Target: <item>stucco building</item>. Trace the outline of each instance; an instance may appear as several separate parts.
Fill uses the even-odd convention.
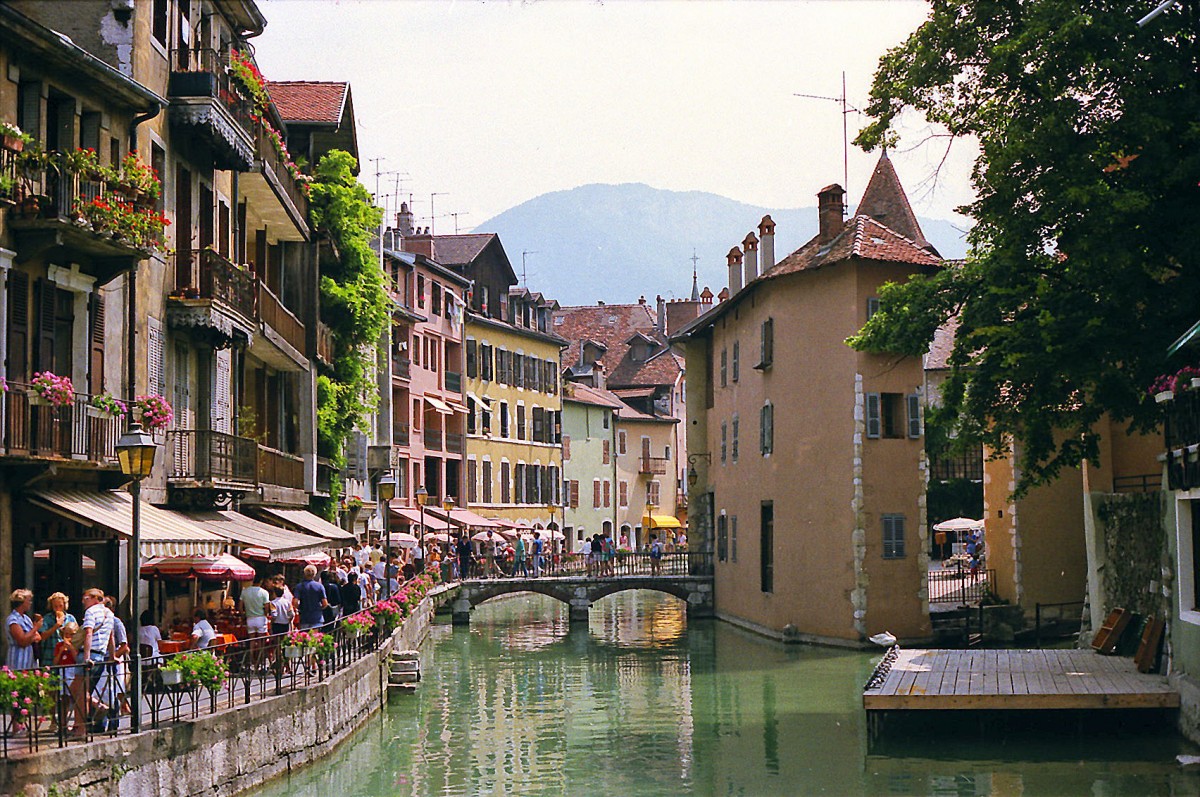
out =
[[[711,540],[715,551],[716,604],[719,616],[775,637],[858,644],[868,635],[888,629],[903,640],[930,636],[926,583],[925,461],[920,394],[924,377],[920,358],[855,352],[844,341],[867,321],[883,283],[939,267],[941,259],[924,238],[886,154],[880,159],[855,216],[845,220],[844,190],[835,184],[819,191],[819,234],[799,249],[775,263],[773,222],[768,215],[729,256],[729,297],[685,328],[674,338],[686,345],[688,366],[688,437],[696,471],[691,503],[692,541]]]
[[[583,384],[563,382],[563,476],[564,532],[571,550],[579,550],[586,539],[597,533],[611,536],[617,527],[618,507],[614,497],[614,487],[618,482],[616,448],[619,411],[626,407],[613,393]]]

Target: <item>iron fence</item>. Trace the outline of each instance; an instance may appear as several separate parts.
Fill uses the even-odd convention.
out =
[[[927,576],[928,597],[929,603],[952,603],[961,605],[978,603],[995,594],[995,569],[973,570],[960,564],[956,567],[947,569],[930,571]]]

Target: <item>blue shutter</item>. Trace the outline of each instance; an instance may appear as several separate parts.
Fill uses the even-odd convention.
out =
[[[877,393],[867,393],[865,397],[866,421],[866,434],[868,438],[881,438],[881,414],[880,395]]]
[[[907,397],[908,436],[911,438],[917,438],[921,436],[920,401],[920,396],[916,394],[912,394]]]

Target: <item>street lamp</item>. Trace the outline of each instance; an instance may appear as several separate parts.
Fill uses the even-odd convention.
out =
[[[135,733],[140,731],[142,685],[142,676],[140,660],[140,617],[138,611],[141,519],[140,504],[140,484],[152,472],[157,446],[151,434],[143,430],[140,422],[132,421],[128,429],[116,442],[116,452],[122,473],[132,479],[130,490],[132,499],[131,516],[131,543],[129,575],[129,600],[133,643],[130,647],[131,668],[133,677],[131,687],[131,730]]]
[[[418,543],[421,547],[421,553],[423,558],[425,552],[424,543],[425,526],[424,519],[424,515],[425,507],[430,496],[425,487],[421,486],[416,490],[415,497],[420,509],[420,520],[419,541]]]
[[[390,501],[395,497],[397,482],[391,470],[383,472],[376,485],[377,496],[383,505],[383,513],[382,518],[384,526],[385,545],[384,560],[385,585],[384,586],[385,598],[390,597],[390,590],[391,580],[389,571],[390,567]]]

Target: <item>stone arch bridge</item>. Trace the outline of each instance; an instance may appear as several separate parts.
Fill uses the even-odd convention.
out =
[[[620,591],[641,589],[661,592],[675,596],[686,601],[688,618],[712,617],[714,612],[713,591],[713,576],[681,574],[655,576],[637,575],[596,578],[577,576],[545,576],[537,578],[470,579],[462,581],[458,595],[450,600],[454,624],[468,624],[471,610],[476,606],[492,598],[503,595],[530,592],[549,596],[568,604],[570,623],[584,623],[588,621],[590,607],[598,600]]]

